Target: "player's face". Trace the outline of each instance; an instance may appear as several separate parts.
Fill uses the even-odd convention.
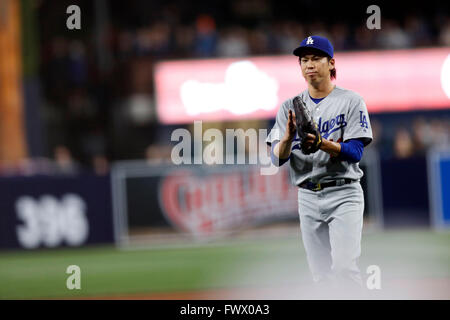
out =
[[[321,82],[325,79],[330,79],[330,71],[334,68],[333,63],[334,65],[334,59],[331,59],[329,62],[327,57],[312,54],[308,54],[301,57],[300,62],[303,75],[307,82],[311,84],[317,84]]]

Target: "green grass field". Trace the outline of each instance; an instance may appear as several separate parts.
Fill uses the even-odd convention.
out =
[[[282,286],[300,286],[311,281],[302,244],[299,235],[268,239],[184,248],[160,249],[119,250],[113,247],[95,247],[80,249],[0,252],[0,299],[73,298],[121,296],[137,294],[179,292],[231,288],[260,288]],[[450,291],[442,281],[449,283],[450,275],[450,232],[414,231],[392,231],[363,235],[362,255],[360,261],[360,266],[363,273],[368,265],[376,264],[381,268],[383,281],[394,279],[438,279],[442,296],[450,298]],[[78,265],[81,269],[81,290],[67,290],[66,285],[66,268],[70,265]]]

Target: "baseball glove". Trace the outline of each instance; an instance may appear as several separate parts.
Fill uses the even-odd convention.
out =
[[[293,105],[296,118],[297,131],[300,139],[301,147],[302,152],[307,155],[318,151],[322,143],[322,138],[320,132],[317,125],[314,121],[304,103],[299,97],[295,97],[293,101]],[[308,133],[315,135],[315,141],[311,144],[306,144],[306,139]]]

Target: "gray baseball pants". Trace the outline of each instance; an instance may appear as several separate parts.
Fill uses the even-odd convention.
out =
[[[299,187],[298,197],[301,233],[309,267],[315,282],[332,283],[356,284],[361,285],[362,280],[359,268],[357,264],[361,253],[361,239],[363,220],[364,200],[362,187],[359,182],[339,186],[331,187],[316,192],[305,189]]]

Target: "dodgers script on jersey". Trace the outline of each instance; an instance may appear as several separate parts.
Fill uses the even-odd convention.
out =
[[[372,140],[372,131],[366,105],[361,96],[354,92],[336,86],[331,93],[317,104],[312,101],[307,89],[298,95],[304,101],[319,129],[323,138],[336,142],[344,142],[350,139],[362,138],[366,147]],[[294,185],[298,185],[307,180],[317,183],[321,183],[344,178],[358,180],[362,177],[363,173],[358,164],[340,160],[321,150],[310,155],[306,155],[302,153],[298,136],[293,140],[290,161],[290,171],[291,181]],[[284,102],[278,111],[275,124],[265,142],[270,145],[275,141],[281,139],[285,132],[289,109],[293,110],[293,97]]]

